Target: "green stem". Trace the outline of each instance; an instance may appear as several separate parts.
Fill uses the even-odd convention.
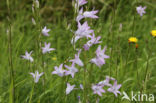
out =
[[[83,96],[84,100],[83,98],[83,103],[86,103],[87,101],[87,89],[86,85],[87,87],[86,83],[87,85],[86,80],[86,70],[87,72],[86,65],[86,60],[84,59],[85,63],[84,61],[84,65],[83,78],[84,78],[83,81],[84,91],[83,92]],[[84,58],[87,58],[86,57],[86,53],[85,51]]]
[[[9,103],[14,103],[15,101],[15,93],[14,78],[14,73],[13,66],[12,51],[12,36],[11,38],[12,34],[11,21],[11,19],[10,2],[9,0],[6,1],[8,10],[8,16],[9,28],[8,43],[9,55],[9,59],[10,73],[10,82],[11,80],[10,87],[10,96]]]
[[[31,102],[33,94],[35,85],[35,83],[33,83],[33,84],[30,96],[29,103],[32,103],[32,100]]]

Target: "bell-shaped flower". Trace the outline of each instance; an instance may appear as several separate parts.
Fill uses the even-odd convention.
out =
[[[99,67],[101,67],[104,63],[105,65],[105,59],[110,57],[106,55],[105,54],[106,47],[103,48],[105,49],[101,49],[101,45],[99,45],[96,51],[96,58],[91,59],[91,62],[95,64]]]
[[[71,75],[73,79],[76,72],[78,72],[78,69],[76,68],[74,63],[72,63],[72,65],[70,67],[66,65],[65,64],[65,68],[69,69],[65,71],[65,75]]]
[[[83,12],[83,8],[82,7],[78,13],[78,17],[77,15],[76,20],[78,23],[81,19],[85,18],[89,18],[96,19],[99,17],[95,15],[98,13],[98,10],[88,11]]]
[[[90,62],[96,64],[100,69],[102,65],[106,63],[105,62],[104,58],[97,57],[92,59],[91,58]]]
[[[95,94],[99,94],[97,95],[102,96],[102,93],[105,93],[105,89],[104,91],[103,86],[96,84],[97,85],[92,85],[92,89],[94,93]]]
[[[117,94],[119,93],[120,94],[122,93],[118,90],[121,88],[121,84],[119,84],[118,86],[117,81],[115,81],[113,87],[112,85],[109,89],[108,87],[108,91],[114,93],[117,98]]]
[[[34,78],[34,82],[37,83],[38,82],[40,77],[44,74],[43,72],[39,74],[38,70],[37,72],[36,70],[35,73],[30,73],[33,77]]]
[[[101,45],[99,45],[96,51],[96,56],[104,59],[107,58],[109,58],[109,56],[105,55],[106,45],[103,50],[102,48],[101,50]]]
[[[22,55],[22,58],[30,61],[31,62],[33,62],[34,61],[32,57],[31,58],[32,50],[29,54],[26,50],[25,55]]]
[[[141,16],[143,16],[143,14],[147,13],[145,12],[146,6],[142,7],[143,6],[138,6],[137,8],[136,6],[137,13]]]
[[[65,70],[62,69],[63,65],[62,63],[59,67],[55,66],[54,69],[56,70],[52,72],[52,74],[56,74],[61,77],[63,77],[65,74]]]
[[[98,13],[98,10],[94,10],[92,11],[85,11],[83,14],[84,17],[86,18],[90,18],[97,19],[98,17],[99,16],[94,15]]]
[[[71,62],[79,65],[79,66],[83,66],[84,65],[82,61],[83,60],[80,60],[79,56],[81,52],[81,48],[78,52],[78,54],[75,54],[75,58],[69,61]]]
[[[67,82],[66,94],[67,95],[74,89],[75,85],[71,85],[68,83]]]
[[[85,50],[89,50],[90,47],[95,44],[101,43],[101,41],[99,41],[101,38],[101,36],[95,37],[95,36],[94,32],[92,36],[90,36],[91,40],[89,40],[86,44],[85,43],[83,47]]]
[[[74,43],[75,44],[77,40],[81,38],[86,37],[88,38],[90,35],[90,34],[94,32],[94,30],[91,30],[90,27],[89,27],[87,22],[85,22],[85,23],[81,25],[79,21],[78,24],[78,28],[76,32],[75,30],[75,37],[73,38],[72,39],[71,43],[73,44]]]
[[[44,45],[45,43],[45,47],[42,47],[42,53],[44,54],[48,52],[49,54],[50,52],[51,51],[56,50],[54,48],[50,48],[51,44],[49,42],[48,45],[45,41]]]
[[[115,79],[111,77],[108,76],[107,75],[105,80],[98,83],[99,85],[108,86],[112,86],[112,84],[110,84],[110,80],[116,81],[115,80]]]
[[[45,36],[49,36],[48,31],[49,33],[50,29],[47,29],[46,26],[42,29],[42,34]]]
[[[83,0],[76,0],[75,7],[78,11],[79,7],[84,5],[89,1]]]

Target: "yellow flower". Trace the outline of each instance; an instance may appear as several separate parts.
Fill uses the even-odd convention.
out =
[[[152,30],[151,33],[152,36],[155,37],[156,37],[156,30]]]
[[[52,60],[56,61],[58,59],[55,57],[53,57]]]
[[[138,41],[139,40],[135,37],[131,37],[128,39],[129,43],[132,42],[133,43],[137,43]]]

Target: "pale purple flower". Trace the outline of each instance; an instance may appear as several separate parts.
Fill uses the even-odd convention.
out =
[[[62,63],[59,67],[55,66],[54,69],[56,70],[52,72],[52,74],[56,74],[61,77],[63,77],[65,74],[65,70],[63,70],[62,66],[63,68],[63,64]]]
[[[105,49],[101,49],[101,45],[100,44],[96,51],[96,58],[91,59],[91,62],[95,64],[99,67],[101,67],[104,63],[105,65],[105,58],[109,58],[109,56],[105,55],[105,53],[106,47],[103,48]]]
[[[78,72],[78,69],[76,68],[74,63],[72,63],[72,65],[70,67],[66,65],[65,64],[65,68],[69,69],[65,71],[65,75],[71,75],[73,79],[76,72]]]
[[[143,6],[138,6],[137,8],[136,6],[137,13],[141,16],[143,16],[143,14],[147,13],[145,12],[146,6],[142,7]]]
[[[89,1],[83,0],[76,0],[75,7],[77,9],[79,9],[79,7],[84,5]]]
[[[85,43],[83,47],[85,50],[89,50],[89,49],[93,44],[97,44],[102,42],[98,40],[102,39],[101,38],[101,36],[95,37],[95,36],[94,32],[92,36],[90,36],[91,40],[89,40],[86,44]]]
[[[117,98],[117,94],[119,93],[120,94],[122,93],[118,90],[121,88],[121,84],[119,84],[118,86],[117,81],[115,81],[113,87],[112,85],[109,89],[108,87],[108,91],[114,93]]]
[[[97,19],[99,17],[95,15],[98,13],[98,10],[88,11],[83,12],[83,8],[82,7],[78,13],[78,17],[77,15],[76,21],[79,22],[80,20],[84,18],[88,18]]]
[[[92,89],[94,92],[94,94],[99,94],[97,95],[102,96],[102,93],[105,93],[105,89],[104,91],[103,86],[99,85],[92,85]]]
[[[71,85],[68,83],[67,82],[66,94],[67,95],[74,89],[75,85]]]
[[[80,84],[80,87],[83,91],[84,88],[82,84]]]
[[[34,18],[32,18],[32,21],[33,25],[36,25],[36,22]]]
[[[96,51],[96,55],[97,57],[105,59],[105,58],[109,58],[109,56],[105,55],[106,45],[103,50],[102,48],[101,50],[101,45],[99,45]]]
[[[33,77],[34,78],[34,82],[37,83],[38,82],[40,77],[44,74],[43,72],[39,74],[38,70],[37,72],[36,70],[35,73],[30,73]]]
[[[77,1],[79,6],[81,6],[87,3],[89,1],[83,0],[77,0],[79,1],[75,0]]]
[[[30,61],[31,62],[33,62],[34,61],[32,57],[31,58],[32,50],[29,54],[26,50],[25,55],[22,55],[22,58]]]
[[[75,33],[75,38],[72,38],[72,39],[71,43],[73,43],[71,44],[76,43],[77,40],[81,38],[85,37],[89,38],[87,37],[91,36],[89,35],[95,31],[93,29],[92,31],[88,25],[88,23],[86,22],[81,25],[79,21],[78,23],[78,28],[76,32]],[[73,42],[73,41],[74,41],[75,42]]]
[[[86,44],[85,43],[83,47],[85,51],[89,50],[90,47]]]
[[[42,34],[45,36],[49,36],[48,31],[49,33],[50,29],[47,29],[46,26],[42,29]]]
[[[112,77],[108,76],[105,77],[113,81],[116,81],[116,79]]]
[[[106,63],[105,62],[104,58],[97,57],[92,59],[91,58],[90,62],[96,64],[100,69],[102,65]]]
[[[76,20],[78,22],[82,19],[84,18],[83,13],[83,9],[82,7],[78,13],[78,17],[77,15]]]
[[[56,50],[54,48],[50,48],[50,45],[52,44],[48,43],[48,45],[45,41],[44,45],[45,43],[45,47],[42,47],[42,53],[44,54],[48,52],[49,54],[50,52],[51,51]]]
[[[95,19],[99,17],[98,16],[94,15],[98,13],[98,10],[93,10],[95,11],[85,11],[83,14],[84,17],[87,18],[91,18]]]
[[[107,75],[105,80],[98,83],[99,85],[108,86],[112,86],[112,84],[110,84],[110,80],[116,81],[115,80],[115,79],[111,77],[108,76]]]
[[[75,54],[75,59],[70,60],[70,62],[78,64],[79,66],[83,66],[84,65],[82,61],[80,60],[79,56],[81,52],[81,48],[78,52],[78,54]]]

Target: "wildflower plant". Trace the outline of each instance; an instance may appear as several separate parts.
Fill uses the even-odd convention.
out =
[[[155,62],[155,47],[153,46],[155,42],[156,32],[154,29],[154,16],[155,9],[151,10],[155,6],[153,2],[147,1],[121,1],[113,0],[115,1],[91,0],[72,0],[73,6],[71,10],[71,3],[67,0],[60,2],[56,0],[33,0],[28,2],[22,1],[18,1],[14,2],[10,0],[6,0],[7,12],[3,12],[3,5],[0,17],[1,21],[0,22],[0,33],[7,35],[0,35],[1,52],[0,55],[0,66],[1,70],[0,77],[1,87],[0,102],[9,103],[32,103],[36,102],[45,103],[109,103],[126,102],[126,100],[122,100],[123,93],[129,95],[131,94],[131,90],[134,90],[140,94],[150,92],[155,93],[154,89],[155,83],[154,79],[155,68],[154,70]],[[2,24],[4,20],[7,24]],[[9,59],[7,63],[5,58]],[[134,49],[130,48],[135,45]],[[3,20],[3,16],[7,17]],[[6,48],[6,43],[9,47]],[[145,6],[141,6],[142,3]],[[132,102],[129,98],[129,102]]]

